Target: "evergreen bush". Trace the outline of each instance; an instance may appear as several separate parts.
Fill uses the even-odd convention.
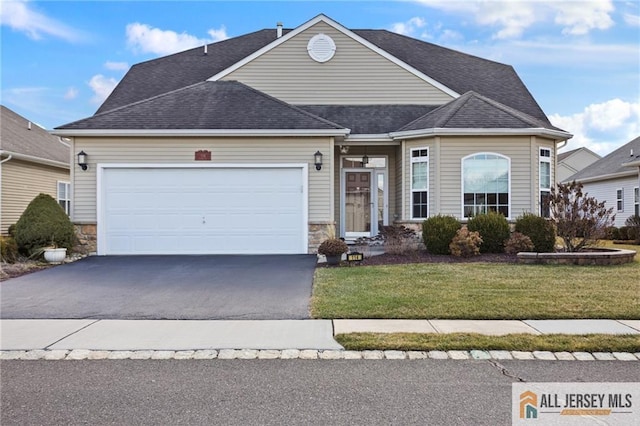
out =
[[[509,225],[505,217],[501,214],[494,212],[490,212],[485,214],[481,214],[470,218],[467,224],[469,231],[474,231],[479,233],[483,241],[479,251],[482,253],[500,253],[504,252],[504,244],[510,235],[510,230]]]
[[[454,216],[439,215],[428,218],[422,223],[422,229],[423,241],[426,247],[426,250],[431,254],[435,254],[446,255],[450,253],[449,245],[456,233],[461,227],[460,222]]]
[[[27,255],[31,255],[37,252],[41,248],[53,245],[70,250],[73,246],[75,241],[75,235],[74,228],[69,218],[57,201],[47,194],[38,194],[27,207],[16,224],[14,232],[16,242],[20,251]]]
[[[533,245],[533,250],[540,253],[551,253],[555,251],[556,233],[552,222],[544,218],[531,213],[526,213],[516,219],[515,226],[515,232],[518,232],[530,238]]]

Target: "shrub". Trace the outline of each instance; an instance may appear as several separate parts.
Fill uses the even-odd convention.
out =
[[[519,217],[518,217],[515,223],[515,231],[525,235],[530,238],[533,245],[533,250],[537,252],[543,252],[547,253],[555,251],[555,244],[556,236],[555,229],[552,222],[544,218],[531,213],[526,213]]]
[[[475,216],[469,219],[467,226],[469,230],[478,232],[482,238],[483,242],[479,249],[483,253],[500,253],[504,252],[504,242],[509,238],[510,234],[509,224],[503,215],[495,212],[486,213]]]
[[[14,237],[15,237],[15,228],[16,224],[13,224],[8,227],[8,231],[9,236]]]
[[[475,256],[480,254],[480,247],[483,241],[478,232],[470,232],[466,226],[458,230],[452,240],[449,246],[450,251],[453,256],[462,257],[468,257]]]
[[[514,232],[510,237],[505,243],[505,252],[509,254],[516,254],[520,252],[529,252],[534,250],[534,244],[529,236],[523,234],[519,232]]]
[[[631,240],[635,240],[635,242],[640,244],[640,216],[636,215],[632,215],[625,220],[625,226],[630,227],[627,231],[627,239]]]
[[[422,229],[423,241],[428,252],[432,254],[438,254],[445,255],[450,253],[449,249],[449,245],[456,233],[461,227],[460,223],[454,216],[438,215],[428,218],[423,222]]]
[[[563,241],[565,248],[568,252],[576,252],[587,246],[595,244],[601,238],[605,236],[605,229],[613,225],[615,218],[612,208],[607,209],[604,202],[599,202],[593,197],[589,197],[587,193],[582,193],[583,185],[574,181],[566,184],[559,183],[552,190],[549,198],[551,215],[554,220],[557,234]]]
[[[16,224],[15,229],[15,239],[20,251],[28,255],[36,253],[39,249],[53,244],[59,247],[66,247],[69,251],[73,247],[75,240],[75,235],[73,226],[65,212],[57,202],[50,196],[46,194],[39,194],[27,207]]]
[[[608,227],[605,231],[605,238],[609,240],[620,240],[620,233],[619,229],[614,226],[610,226],[612,227]]]
[[[380,230],[380,234],[384,240],[385,252],[392,254],[396,254],[403,255],[413,251],[416,251],[418,246],[418,239],[416,233],[412,230],[403,226],[397,226],[391,225],[389,226],[382,226]]]
[[[321,243],[318,249],[318,253],[327,256],[339,256],[348,251],[348,246],[343,240],[335,238],[329,238]]]
[[[10,263],[15,263],[18,259],[19,255],[18,248],[17,244],[13,238],[9,236],[0,236],[0,258],[3,262]]]

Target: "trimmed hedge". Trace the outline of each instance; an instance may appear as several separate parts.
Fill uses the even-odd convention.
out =
[[[429,218],[424,221],[422,225],[422,231],[423,241],[428,252],[432,254],[446,255],[450,253],[449,245],[455,236],[457,232],[462,226],[460,222],[454,216],[438,215]]]
[[[490,212],[486,214],[481,214],[470,218],[467,224],[469,231],[474,231],[479,233],[483,241],[480,247],[480,253],[503,253],[505,241],[510,237],[510,230],[509,225],[505,217],[501,214],[494,212]]]
[[[73,226],[69,218],[56,200],[47,194],[38,194],[27,207],[16,224],[14,232],[14,236],[19,249],[23,253],[27,255],[32,255],[42,248],[54,244],[61,248],[64,247],[71,251],[75,241],[75,234]]]
[[[534,251],[542,253],[550,253],[555,252],[556,233],[552,222],[540,216],[530,213],[526,213],[516,219],[515,227],[515,231],[527,236],[530,238],[534,246]]]

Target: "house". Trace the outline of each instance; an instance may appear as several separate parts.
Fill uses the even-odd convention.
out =
[[[581,147],[570,151],[563,152],[558,154],[557,159],[556,176],[557,182],[564,182],[571,176],[603,157],[585,147]]]
[[[0,234],[7,235],[9,226],[16,223],[27,206],[39,193],[47,193],[57,200],[68,214],[70,210],[70,146],[52,134],[6,107],[0,106]]]
[[[554,171],[558,145],[572,136],[553,126],[512,67],[383,30],[351,30],[321,14],[291,31],[281,25],[134,65],[94,115],[56,128],[54,133],[72,139],[73,153],[87,153],[87,171],[75,166],[72,171],[72,220],[88,232],[97,233],[97,254],[248,253],[313,253],[326,236],[334,234],[350,239],[377,234],[381,226],[399,223],[419,230],[422,220],[436,214],[451,214],[463,220],[477,213],[496,209],[512,221],[524,212],[540,212],[541,201],[555,180]]]
[[[569,177],[566,181],[575,181],[583,183],[583,191],[601,202],[605,202],[607,208],[614,207],[613,212],[616,216],[614,226],[619,227],[623,226],[627,218],[634,215],[640,215],[640,196],[639,192],[640,182],[640,136],[639,136],[577,173]]]

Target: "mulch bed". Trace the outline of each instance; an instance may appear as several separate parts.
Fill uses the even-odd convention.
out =
[[[482,254],[468,258],[459,257],[448,255],[433,255],[423,251],[419,251],[404,255],[397,255],[386,253],[379,255],[367,257],[360,263],[363,265],[388,265],[414,263],[475,263],[479,262],[490,263],[517,263],[517,256],[503,253],[497,254]]]

